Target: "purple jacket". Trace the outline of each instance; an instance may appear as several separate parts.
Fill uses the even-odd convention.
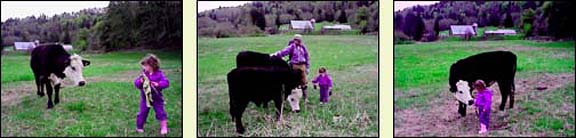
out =
[[[492,97],[493,93],[490,89],[486,88],[485,90],[481,91],[478,92],[476,98],[475,105],[479,107],[482,107],[482,109],[490,109],[490,108],[492,101]]]
[[[283,57],[287,55],[291,55],[290,64],[298,63],[301,62],[305,62],[307,68],[309,68],[309,55],[306,47],[302,43],[301,50],[297,46],[291,41],[290,41],[288,46],[281,50],[275,53],[274,55],[278,56]],[[305,61],[300,61],[303,60]]]
[[[159,70],[150,75],[147,73],[143,73],[153,82],[157,82],[158,84],[158,86],[156,87],[152,85],[149,85],[153,87],[153,92],[155,88],[157,90],[160,92],[164,89],[168,87],[169,87],[169,80],[166,78],[161,70]],[[139,76],[134,82],[135,87],[139,89],[141,90],[139,91],[143,91],[143,83],[141,78],[143,77]]]
[[[325,75],[319,75],[311,82],[316,83],[318,83],[320,85],[324,85],[330,87],[332,87],[332,81],[330,76],[328,76],[330,75],[326,73]]]

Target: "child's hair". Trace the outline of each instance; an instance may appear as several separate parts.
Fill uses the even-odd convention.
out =
[[[318,72],[321,73],[325,73],[326,72],[326,68],[324,67],[320,67]]]
[[[148,65],[152,67],[154,72],[159,70],[160,66],[159,67],[160,61],[154,54],[147,54],[140,62],[141,65]]]
[[[476,82],[475,80],[474,87],[475,88],[479,90],[484,90],[486,87],[486,83],[485,85],[484,81],[480,80],[477,80]]]

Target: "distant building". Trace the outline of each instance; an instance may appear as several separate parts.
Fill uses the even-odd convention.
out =
[[[450,28],[450,35],[453,36],[460,36],[473,35],[477,35],[477,29],[474,29],[478,27],[477,26],[471,25],[451,25]]]
[[[314,29],[314,25],[313,25],[312,21],[302,20],[291,20],[290,23],[289,29],[294,30],[305,30],[309,29],[313,30]]]
[[[36,46],[35,42],[14,42],[14,49],[17,51],[27,51],[33,49],[35,46],[36,48]]]
[[[500,29],[496,30],[489,30],[485,31],[485,33],[483,34],[488,35],[515,35],[518,33],[515,30],[511,29]]]
[[[338,25],[327,26],[323,26],[323,28],[321,29],[328,30],[351,30],[351,26],[349,25],[344,25],[336,24]]]

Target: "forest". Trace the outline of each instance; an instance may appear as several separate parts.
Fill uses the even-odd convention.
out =
[[[359,29],[362,34],[378,31],[378,1],[297,1],[293,2],[279,1],[266,1],[264,2],[253,2],[235,7],[222,7],[215,9],[198,13],[198,35],[201,37],[234,37],[281,33],[280,29],[282,25],[288,25],[291,20],[306,20],[315,19],[316,23],[325,22],[346,24],[351,25],[353,29]]]
[[[7,46],[11,46],[16,42],[30,42],[37,40],[43,43],[57,42],[67,44],[72,44],[76,50],[85,51],[101,51],[105,52],[129,49],[176,49],[182,47],[182,2],[174,1],[111,1],[108,7],[100,8],[85,9],[77,12],[58,14],[48,18],[46,15],[34,16],[30,16],[23,18],[11,18],[1,23],[2,33],[2,50]]]
[[[576,13],[573,7],[573,3],[565,1],[477,1],[473,2],[467,1],[444,1],[428,6],[417,6],[400,11],[394,12],[394,20],[395,40],[435,41],[441,31],[449,30],[450,25],[471,25],[476,22],[479,28],[485,27],[512,28],[522,33],[524,38],[531,38],[543,36],[555,38],[555,40],[562,39],[573,39],[576,32],[574,29],[573,13]]]

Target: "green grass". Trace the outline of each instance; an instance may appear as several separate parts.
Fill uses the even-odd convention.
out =
[[[182,136],[182,61],[180,52],[162,52],[152,51],[134,52],[126,51],[101,54],[81,54],[84,58],[91,61],[91,65],[84,68],[84,77],[89,81],[85,87],[65,87],[60,91],[61,102],[52,109],[46,110],[47,97],[37,97],[29,62],[29,56],[23,53],[19,54],[12,53],[2,57],[2,136],[91,136],[95,137],[106,136],[159,136],[159,125],[152,110],[149,114],[143,135],[135,132],[135,118],[139,108],[139,91],[133,86],[133,82],[140,70],[139,60],[148,52],[156,54],[161,60],[161,68],[170,81],[170,87],[163,91],[167,104],[165,108],[168,114],[170,132],[167,136]],[[4,101],[9,97],[20,97],[15,99]]]
[[[559,42],[541,43],[522,40],[512,40],[510,41],[491,41],[469,42],[449,42],[443,41],[439,42],[403,45],[396,45],[394,59],[395,60],[394,67],[398,70],[395,70],[395,88],[404,89],[425,85],[442,85],[447,84],[448,73],[450,65],[456,61],[474,54],[488,51],[499,50],[509,50],[515,53],[518,57],[518,65],[517,70],[520,75],[524,72],[549,72],[556,73],[573,71],[574,63],[574,42]]]
[[[334,93],[328,106],[318,106],[319,97],[318,90],[309,89],[308,93],[311,104],[301,107],[304,112],[296,113],[284,113],[284,119],[289,127],[276,125],[275,121],[271,120],[274,116],[273,102],[271,102],[268,109],[257,108],[251,103],[244,113],[243,120],[247,131],[246,136],[378,136],[378,108],[377,48],[377,38],[373,36],[333,36],[303,35],[303,41],[307,47],[310,54],[311,63],[309,79],[310,80],[320,66],[326,66],[334,81]],[[277,36],[215,39],[199,39],[198,52],[198,136],[235,136],[235,127],[230,119],[228,101],[228,91],[226,79],[226,74],[235,67],[235,55],[242,50],[248,50],[266,53],[271,53],[283,49],[291,37],[290,35],[275,35]],[[342,118],[334,120],[338,115]]]
[[[502,41],[442,41],[426,43],[395,45],[394,50],[394,106],[395,110],[425,111],[432,107],[431,102],[448,92],[448,75],[451,64],[460,59],[479,53],[488,51],[501,50],[513,51],[518,57],[516,80],[517,92],[515,108],[510,110],[510,116],[503,118],[498,117],[497,123],[507,119],[512,129],[503,134],[499,132],[494,135],[517,135],[574,136],[574,85],[569,82],[558,81],[560,88],[542,92],[529,88],[523,88],[521,80],[531,80],[543,74],[555,75],[560,74],[574,74],[575,60],[575,52],[574,41],[554,42],[539,42],[524,40],[506,40]],[[494,99],[499,105],[500,99]],[[453,113],[457,114],[455,105]],[[468,133],[466,132],[454,132],[458,133]]]

